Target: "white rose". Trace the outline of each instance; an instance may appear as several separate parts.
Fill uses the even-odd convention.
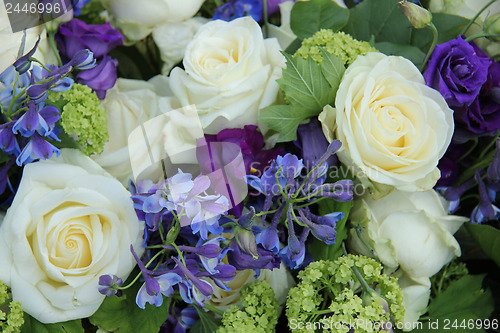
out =
[[[142,39],[152,32],[154,27],[166,22],[182,22],[192,17],[197,13],[204,1],[205,0],[183,0],[182,2],[178,0],[150,0],[146,1],[126,0],[105,0],[104,3],[116,21],[116,25],[128,39],[132,41]]]
[[[260,275],[255,279],[255,271],[252,269],[237,271],[236,276],[226,284],[231,290],[227,291],[217,286],[212,280],[208,280],[211,284],[214,290],[212,298],[206,302],[211,305],[222,311],[224,311],[232,305],[241,305],[240,298],[240,290],[246,285],[256,280],[264,280],[268,282],[273,290],[279,305],[281,306],[286,302],[286,298],[289,290],[296,284],[292,276],[283,263],[281,263],[280,268],[276,268],[272,270],[266,269],[260,270]]]
[[[0,3],[0,74],[2,72],[16,61],[23,36],[23,32],[19,32],[13,33],[10,24],[4,5]],[[37,51],[33,56],[42,62],[45,62],[45,57],[49,51],[48,43],[46,37],[45,31],[42,26],[38,26],[26,30],[26,40],[23,55],[33,48],[40,34],[41,38]]]
[[[416,297],[422,298],[422,286],[431,286],[427,279],[436,273],[455,256],[460,256],[461,252],[459,245],[453,235],[468,218],[447,214],[449,203],[439,196],[434,190],[410,193],[396,190],[381,199],[375,200],[369,196],[365,196],[356,201],[350,216],[352,222],[362,227],[361,237],[374,251],[387,270],[394,271],[399,268],[407,278],[403,286],[418,285],[405,294]],[[356,231],[352,228],[349,242],[350,248],[359,253],[370,256],[370,252],[357,235]],[[426,301],[419,300],[420,306],[415,305],[411,311],[407,310],[405,318],[409,321],[416,320],[420,314],[424,311],[428,301],[428,292]]]
[[[373,52],[363,56],[359,56],[345,72],[337,93],[335,102],[336,110],[327,105],[319,116],[326,137],[331,142],[335,137],[334,132],[343,145],[342,149],[337,154],[342,162],[352,168],[359,178],[367,187],[371,186],[367,179],[374,183],[375,190],[379,184],[392,186],[405,191],[430,190],[441,176],[437,164],[449,145],[454,129],[453,111],[449,108],[443,97],[435,90],[426,86],[422,74],[410,61],[402,57],[388,56]]]
[[[13,300],[21,303],[24,311],[43,323],[61,322],[90,316],[98,309],[105,296],[98,292],[98,280],[100,275],[113,274],[125,280],[136,264],[130,250],[131,245],[141,255],[143,227],[136,216],[130,194],[123,186],[89,158],[76,150],[64,149],[59,157],[25,166],[22,179],[15,197],[0,227],[0,277],[12,290]]]
[[[159,49],[161,57],[163,61],[162,73],[167,75],[174,66],[182,60],[187,46],[201,26],[209,21],[208,19],[200,17],[196,17],[182,22],[167,22],[155,27],[152,34],[154,40]]]
[[[250,17],[244,17],[228,22],[217,20],[203,25],[188,46],[183,62],[185,70],[178,68],[173,69],[170,76],[170,83],[172,91],[184,106],[193,104],[197,107],[202,126],[206,133],[215,134],[225,128],[235,128],[250,124],[256,124],[260,109],[270,105],[277,99],[279,88],[276,79],[281,78],[281,71],[285,64],[285,60],[279,50],[279,45],[276,39],[264,39],[259,25]]]
[[[152,83],[139,80],[131,80],[119,78],[113,88],[107,92],[106,98],[103,101],[103,106],[107,113],[109,140],[106,144],[101,154],[92,156],[93,159],[107,171],[123,183],[126,184],[133,175],[129,151],[129,136],[137,127],[154,118],[171,110],[173,101],[169,98],[158,94],[167,93],[158,91],[157,87],[169,85],[164,81],[156,86]],[[161,146],[161,135],[153,135],[149,138],[154,138],[154,141],[149,142],[150,146],[154,151],[155,156],[165,149]],[[141,149],[134,152],[140,156],[133,156],[137,159],[147,161],[149,154],[148,149]],[[157,134],[162,133],[162,129],[157,122],[157,129],[149,129]]]

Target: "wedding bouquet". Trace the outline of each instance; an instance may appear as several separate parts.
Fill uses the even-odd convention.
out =
[[[500,183],[500,0],[431,0],[419,2],[388,0],[321,0],[299,1],[273,0],[70,0],[4,1],[0,9],[0,332],[145,332],[349,332],[414,331],[499,332],[500,302],[500,209],[496,197]]]

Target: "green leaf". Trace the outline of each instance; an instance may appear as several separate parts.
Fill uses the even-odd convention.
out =
[[[461,31],[467,24],[469,20],[462,17],[453,15],[436,13],[437,14],[433,14],[433,21],[438,31],[438,44],[444,43],[457,37]],[[413,29],[411,36],[411,44],[419,48],[424,52],[427,52],[432,42],[432,32],[428,27],[423,29]]]
[[[397,44],[389,42],[379,42],[375,43],[375,47],[381,52],[387,55],[392,55],[401,56],[406,58],[413,62],[419,69],[422,64],[425,57],[425,53],[421,51],[418,47],[410,45],[405,45]]]
[[[205,311],[196,307],[197,312],[200,318],[192,327],[189,332],[192,333],[213,333],[217,331],[218,327],[218,326],[210,317]]]
[[[377,43],[383,41],[401,44],[409,44],[411,33],[411,26],[409,21],[403,14],[397,0],[379,0],[375,1],[363,1],[350,10],[350,15],[348,23],[343,30],[356,39],[360,40],[369,41],[373,37]]]
[[[491,291],[481,289],[483,279],[485,275],[466,275],[450,284],[448,288],[431,301],[428,311],[431,323],[438,321],[438,325],[437,329],[429,327],[429,323],[423,323],[423,329],[419,330],[415,330],[415,332],[448,332],[452,329],[451,325],[456,319],[459,326],[465,319],[465,323],[472,319],[485,319],[489,317],[494,308],[494,302]],[[482,329],[475,330],[471,329],[467,329],[468,332],[486,332]],[[445,323],[449,320],[450,324],[446,330]]]
[[[169,315],[168,310],[170,302],[170,298],[163,297],[163,303],[159,308],[146,302],[145,309],[139,308],[135,301],[137,293],[141,285],[140,283],[135,283],[132,287],[123,291],[123,296],[119,297],[115,296],[107,297],[106,298],[96,313],[89,318],[91,323],[103,329],[111,331],[117,330],[118,333],[134,333],[138,332],[145,333],[157,333],[161,325],[165,322]],[[135,277],[136,270],[131,274]]]
[[[21,333],[85,333],[82,325],[81,320],[76,320],[64,322],[53,324],[44,324],[40,322],[34,318],[28,315],[25,315],[25,322],[21,329]]]
[[[478,224],[467,223],[466,226],[467,229],[479,245],[485,254],[488,255],[500,268],[500,230],[488,225],[484,225]]]
[[[320,48],[323,58],[323,63],[321,67],[322,73],[328,82],[332,90],[331,94],[335,96],[339,86],[342,78],[345,71],[345,67],[341,58],[333,54],[331,54],[322,48]]]
[[[286,53],[283,53],[287,60],[287,67],[283,71],[282,78],[277,81],[283,90],[291,104],[309,111],[316,111],[319,115],[324,106],[332,102],[335,97],[334,92],[323,74],[321,65],[317,63],[310,58],[304,59],[300,56],[295,58]]]
[[[312,0],[305,2],[298,2],[293,6],[290,17],[290,22],[291,28],[295,35],[301,39],[304,39],[312,36],[313,34],[321,29],[330,29],[336,32],[346,25],[349,19],[349,10],[341,7],[331,0]]]
[[[297,138],[296,131],[297,133],[297,127],[305,120],[318,113],[311,113],[306,110],[289,105],[273,105],[275,106],[270,106],[264,109],[263,113],[260,118],[268,127],[280,133],[278,140],[278,142],[286,142],[294,140]]]
[[[323,242],[315,238],[309,246],[309,249],[312,255],[315,260],[334,260],[342,255],[342,242],[347,238],[348,232],[346,225],[351,209],[353,205],[353,201],[347,202],[341,202],[330,199],[325,199],[318,202],[319,214],[322,216],[334,212],[344,212],[344,218],[338,222],[335,228],[337,232],[335,244],[327,245]],[[348,169],[340,167],[342,168],[329,168],[327,183],[332,183],[342,179],[352,179],[354,178],[350,173]]]

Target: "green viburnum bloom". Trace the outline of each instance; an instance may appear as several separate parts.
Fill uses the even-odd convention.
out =
[[[88,86],[74,83],[71,89],[65,92],[59,93],[50,92],[48,100],[50,104],[54,105],[60,109],[61,113],[61,117],[60,124],[66,133],[71,136],[76,137],[81,151],[90,156],[95,153],[102,153],[104,145],[109,139],[106,113],[95,93]]]
[[[23,311],[19,302],[15,302],[11,301],[8,291],[7,286],[0,281],[0,332],[7,333],[17,333],[21,332],[21,328],[24,323]]]
[[[300,281],[297,285],[289,291],[286,306],[286,311],[289,327],[295,332],[314,332],[318,329],[328,332],[348,332],[352,327],[357,332],[377,332],[384,328],[390,322],[393,327],[404,319],[403,297],[396,278],[382,274],[382,265],[370,258],[363,256],[347,255],[339,258],[335,261],[319,261],[313,262],[297,275]],[[365,326],[359,323],[370,323]]]
[[[241,291],[242,309],[235,305],[227,309],[224,313],[222,320],[222,324],[217,331],[217,333],[232,333],[240,332],[251,333],[274,332],[279,316],[279,307],[273,290],[267,281],[263,280],[257,280],[243,287]]]
[[[370,52],[378,52],[378,50],[371,46],[368,42],[356,40],[349,35],[343,32],[334,32],[329,29],[321,29],[315,33],[312,37],[308,38],[303,41],[301,47],[296,52],[294,56],[302,56],[305,60],[309,55],[315,61],[320,64],[322,64],[323,58],[320,47],[324,48],[328,52],[341,58],[346,67],[350,65],[357,57],[359,55],[364,55]]]

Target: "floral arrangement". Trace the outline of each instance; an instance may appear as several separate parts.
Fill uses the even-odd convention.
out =
[[[499,332],[500,210],[497,198],[500,186],[500,1],[436,0],[417,2],[390,0],[312,0],[306,1],[260,0],[75,0],[60,14],[24,31],[12,32],[10,22],[25,10],[6,1],[0,12],[0,332],[147,332],[303,332],[456,331]],[[40,1],[42,9],[58,1]]]

